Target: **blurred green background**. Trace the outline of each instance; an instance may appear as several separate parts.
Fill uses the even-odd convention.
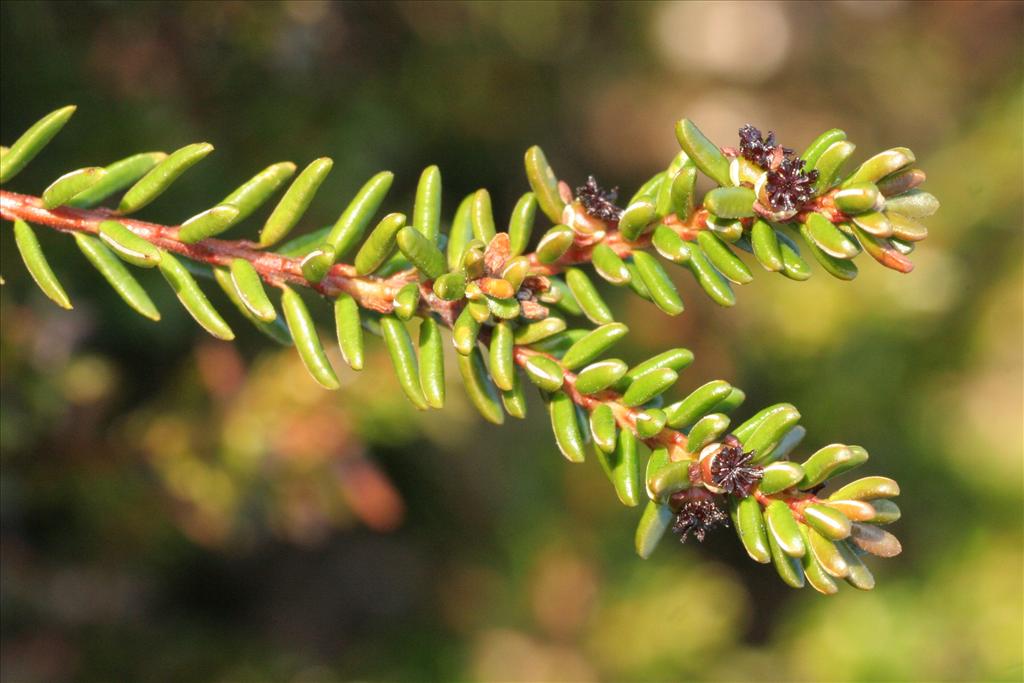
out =
[[[762,273],[728,312],[709,303],[689,278],[678,278],[688,309],[674,320],[634,297],[607,293],[633,333],[623,356],[634,360],[680,343],[693,349],[698,362],[682,376],[680,392],[721,376],[748,391],[744,416],[773,401],[800,406],[809,434],[803,453],[834,440],[863,444],[873,455],[870,472],[894,476],[902,483],[901,558],[871,563],[880,583],[871,594],[845,587],[835,598],[786,588],[768,568],[749,562],[730,530],[701,545],[666,542],[646,563],[632,554],[636,511],[620,507],[595,461],[572,467],[557,454],[538,401],[526,422],[487,427],[466,403],[453,377],[445,412],[418,415],[401,396],[378,344],[362,374],[345,373],[340,393],[320,392],[290,352],[278,350],[233,315],[238,344],[219,343],[204,335],[156,280],[146,279],[165,318],[158,326],[130,313],[64,237],[40,236],[76,307],[65,313],[41,299],[18,262],[9,228],[2,231],[0,551],[0,664],[4,681],[332,681],[336,680],[611,681],[1018,681],[1022,679],[1022,51],[1024,5],[1017,3],[930,3],[441,4],[4,2],[0,8],[0,138],[8,143],[37,117],[63,104],[80,105],[69,126],[9,189],[37,193],[60,172],[208,139],[218,150],[142,215],[178,223],[272,161],[332,156],[336,163],[302,229],[329,224],[361,181],[383,167],[397,172],[390,210],[407,210],[420,168],[435,162],[444,170],[446,216],[463,194],[487,185],[502,215],[525,188],[521,152],[539,142],[562,177],[580,185],[589,172],[629,193],[677,152],[672,123],[689,116],[720,144],[734,144],[736,128],[749,121],[799,149],[825,128],[842,126],[859,146],[857,159],[896,144],[913,147],[942,206],[906,277],[865,262],[855,283],[838,282],[819,270],[805,284]]]

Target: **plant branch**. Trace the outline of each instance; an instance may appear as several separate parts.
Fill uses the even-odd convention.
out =
[[[332,299],[341,293],[348,293],[364,308],[387,314],[393,312],[393,297],[402,286],[415,281],[415,270],[402,271],[386,278],[356,275],[354,267],[343,263],[335,264],[321,283],[312,283],[303,276],[300,259],[260,250],[254,243],[243,240],[229,241],[210,238],[191,245],[178,240],[178,228],[123,217],[107,209],[84,210],[69,208],[45,209],[38,197],[0,190],[0,217],[7,220],[19,219],[65,232],[98,233],[100,222],[115,219],[136,234],[160,248],[208,265],[226,267],[236,258],[248,260],[267,283],[276,286],[289,284],[308,288]],[[515,359],[518,365],[523,366],[530,356],[544,355],[562,366],[564,378],[563,388],[575,403],[589,411],[601,402],[611,407],[620,427],[636,431],[638,409],[621,404],[621,394],[608,390],[592,395],[582,394],[575,389],[576,374],[566,369],[554,356],[521,346],[515,346]],[[450,328],[461,309],[462,301],[445,301],[435,295],[429,281],[421,284],[422,302]],[[674,461],[686,457],[686,436],[681,432],[666,427],[657,436],[643,440],[651,448],[666,447]],[[616,231],[609,234],[605,242],[621,253],[627,254],[634,249],[650,245],[649,236],[629,243]],[[699,230],[707,214],[701,210],[685,223],[678,220],[667,222],[682,235]],[[592,246],[573,247],[558,263],[564,265],[588,262]],[[534,254],[529,256],[542,273],[558,273],[558,265],[538,263]]]

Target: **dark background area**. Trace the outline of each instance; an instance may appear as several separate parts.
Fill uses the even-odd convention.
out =
[[[639,511],[621,508],[596,462],[571,466],[557,453],[539,400],[526,421],[487,427],[466,402],[450,365],[449,407],[418,415],[400,394],[381,346],[373,341],[366,371],[342,374],[341,392],[323,393],[305,376],[293,351],[276,349],[211,293],[240,337],[233,345],[204,336],[153,273],[141,274],[164,318],[156,325],[130,313],[67,240],[53,233],[40,237],[76,308],[61,312],[35,291],[18,258],[8,226],[0,226],[0,391],[0,664],[4,681],[656,680],[921,681],[1022,679],[1022,97],[1024,14],[1021,3],[240,3],[0,3],[0,138],[6,145],[44,113],[64,104],[80,105],[69,126],[8,189],[35,194],[66,170],[207,139],[217,151],[141,214],[149,220],[180,223],[271,162],[331,156],[336,164],[300,229],[330,224],[362,181],[384,167],[397,173],[388,210],[408,210],[421,167],[436,162],[444,172],[446,217],[465,193],[488,186],[502,216],[526,188],[521,153],[540,143],[560,176],[575,185],[591,174],[628,194],[678,152],[672,124],[685,115],[723,145],[748,121],[799,150],[824,129],[841,126],[858,145],[857,160],[897,144],[912,147],[942,205],[907,277],[864,263],[855,283],[838,282],[819,270],[804,284],[759,271],[731,311],[717,308],[680,276],[687,312],[671,320],[634,296],[602,289],[633,333],[621,353],[632,361],[677,344],[692,348],[698,360],[680,379],[679,394],[720,376],[747,390],[740,420],[768,403],[791,401],[801,409],[809,435],[802,454],[835,440],[863,444],[873,455],[869,470],[901,481],[903,556],[873,563],[879,587],[829,598],[784,587],[770,568],[750,563],[730,530],[697,545],[666,542],[646,563],[633,555],[632,534]],[[229,234],[254,236],[262,213]]]

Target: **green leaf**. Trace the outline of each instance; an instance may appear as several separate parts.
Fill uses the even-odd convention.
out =
[[[533,322],[517,327],[514,332],[514,340],[517,345],[530,345],[547,338],[566,329],[566,323],[562,318],[551,317],[537,321]]]
[[[777,272],[783,270],[783,257],[780,244],[774,228],[768,223],[761,219],[757,219],[754,223],[751,230],[751,242],[754,255],[758,262],[768,271]]]
[[[482,355],[479,348],[474,346],[468,355],[457,354],[457,364],[463,383],[464,388],[471,402],[488,422],[499,425],[504,422],[504,414],[497,388],[493,384],[487,374]]]
[[[889,198],[886,202],[887,211],[895,212],[911,218],[923,218],[933,215],[938,209],[940,205],[936,197],[928,192],[913,189],[900,195]]]
[[[638,296],[647,301],[652,301],[650,293],[640,277],[639,270],[631,259],[626,261],[626,266],[630,273],[630,280],[628,284],[631,290]]]
[[[811,275],[810,266],[800,257],[799,252],[794,243],[787,238],[783,239],[784,235],[781,233],[776,233],[780,240],[780,245],[783,261],[783,270],[780,272],[787,278],[797,281],[803,281],[808,279]]]
[[[609,405],[605,403],[600,403],[590,413],[589,423],[594,442],[600,453],[605,455],[613,453],[616,449],[618,428],[614,414]],[[611,461],[606,458],[601,458],[602,465],[608,465]],[[607,474],[611,477],[611,469],[606,469]],[[577,390],[579,386],[577,381]]]
[[[836,578],[844,578],[849,575],[850,568],[840,551],[833,542],[827,539],[812,528],[806,528],[805,539],[811,553],[827,574]]]
[[[798,523],[788,505],[784,501],[776,500],[769,503],[764,511],[765,520],[770,539],[772,539],[786,555],[796,558],[802,557],[807,550],[800,532]]]
[[[532,234],[537,206],[536,195],[531,191],[521,196],[514,207],[511,217],[508,231],[510,242],[510,255],[515,256],[520,255],[526,250]]]
[[[772,556],[767,533],[759,502],[752,495],[737,501],[730,497],[733,524],[747,554],[756,562],[765,564],[771,561]]]
[[[654,231],[652,238],[652,243],[656,250],[665,258],[679,264],[684,264],[688,262],[693,248],[692,244],[685,241],[672,229],[664,225],[659,225]]]
[[[738,243],[745,233],[743,221],[739,219],[726,218],[709,214],[706,220],[706,225],[709,231],[717,236],[725,242],[732,244]]]
[[[652,438],[660,433],[664,428],[667,421],[667,417],[664,411],[653,408],[636,413],[636,425],[637,435],[641,438],[645,439]]]
[[[639,504],[641,496],[641,483],[639,469],[638,451],[636,438],[631,430],[625,429],[619,432],[617,439],[613,439],[614,449],[607,459],[607,464],[603,458],[601,463],[608,467],[609,475],[619,499],[624,505],[633,507]],[[604,455],[599,450],[599,456]]]
[[[626,285],[630,282],[631,274],[625,263],[612,248],[603,243],[598,243],[591,252],[591,260],[596,272],[604,279],[610,283],[619,286]]]
[[[676,123],[675,133],[682,148],[701,171],[721,186],[726,186],[730,185],[729,161],[722,153],[719,148],[706,138],[702,132],[688,119],[683,119]]]
[[[746,400],[746,394],[740,388],[732,387],[727,397],[714,407],[714,412],[725,413],[731,412],[741,405]]]
[[[674,516],[669,507],[650,501],[646,505],[635,534],[635,546],[637,554],[643,559],[647,559],[651,555],[670,525]]]
[[[884,213],[876,211],[856,215],[852,217],[853,223],[859,228],[870,235],[875,237],[884,238],[892,236],[893,232],[892,228]]]
[[[911,218],[888,210],[885,214],[891,228],[893,237],[897,238],[903,241],[912,242],[920,241],[926,238],[928,234],[928,230],[926,226]]]
[[[223,204],[211,208],[200,213],[187,220],[182,224],[177,237],[184,243],[194,243],[225,231],[235,222],[239,214],[239,209],[234,206]]]
[[[706,446],[715,441],[725,433],[730,423],[730,419],[726,415],[718,413],[711,413],[703,417],[694,424],[687,436],[687,450],[696,455]]]
[[[826,538],[832,541],[842,540],[851,534],[851,522],[847,517],[837,510],[820,504],[811,504],[804,507],[802,511],[806,524]]]
[[[264,225],[259,236],[259,245],[264,248],[275,244],[289,233],[307,210],[321,184],[333,166],[333,160],[324,156],[313,161],[299,174],[279,201]]]
[[[576,406],[570,397],[563,391],[555,391],[550,397],[548,404],[553,432],[559,449],[565,458],[571,462],[577,463],[585,461],[584,437],[581,432],[576,412]]]
[[[234,334],[209,301],[187,269],[170,253],[164,252],[158,266],[162,274],[174,291],[182,305],[196,321],[199,325],[216,338],[229,341],[234,339]]]
[[[98,227],[98,237],[122,259],[134,265],[147,268],[156,266],[160,260],[162,253],[158,248],[143,238],[137,235],[118,221],[108,220],[101,222]]]
[[[110,196],[132,185],[168,156],[162,152],[148,152],[131,156],[113,163],[105,167],[106,172],[103,178],[86,190],[77,194],[65,204],[78,208],[92,208],[100,203]]]
[[[497,387],[505,392],[513,389],[516,375],[514,355],[514,344],[512,328],[509,323],[504,321],[499,323],[493,328],[489,347],[490,373]]]
[[[671,183],[671,192],[672,202],[677,214],[681,217],[686,218],[693,214],[695,202],[696,167],[689,161],[673,176]]]
[[[436,243],[440,230],[442,191],[441,173],[437,165],[430,165],[422,172],[417,187],[413,212],[413,226],[418,230],[428,239]]]
[[[398,231],[396,239],[400,250],[413,265],[428,279],[437,278],[445,272],[445,257],[433,241],[425,237],[412,226],[407,226]]]
[[[628,389],[631,383],[644,374],[652,370],[663,368],[669,368],[679,373],[693,362],[693,353],[688,349],[680,347],[671,349],[656,355],[630,368],[622,380],[615,385],[616,390],[622,392]]]
[[[843,212],[854,215],[878,210],[885,205],[886,201],[873,183],[859,183],[844,187],[835,193],[834,200],[837,207]]]
[[[619,220],[618,228],[623,237],[630,241],[636,240],[651,223],[656,219],[657,215],[655,204],[647,199],[643,198],[627,206]]]
[[[337,377],[320,341],[313,319],[300,295],[285,284],[282,288],[282,297],[281,301],[285,319],[301,360],[309,373],[318,384],[327,389],[336,390],[340,385]]]
[[[513,376],[513,389],[506,391],[502,391],[501,396],[503,405],[507,413],[511,416],[520,419],[524,419],[527,414],[527,406],[523,385],[518,374]]]
[[[568,268],[565,273],[565,279],[568,286],[587,318],[596,324],[604,324],[614,322],[611,311],[588,276],[581,270],[577,268]]]
[[[29,225],[19,218],[14,220],[14,230],[16,245],[29,273],[42,291],[59,306],[66,309],[73,308],[67,295],[42,252],[39,242]]]
[[[667,503],[672,494],[690,488],[691,483],[689,476],[691,461],[679,461],[677,462],[669,462],[657,470],[647,481],[648,492],[652,499],[659,503]]]
[[[76,110],[76,106],[66,106],[48,114],[34,124],[14,142],[0,158],[0,184],[5,183],[12,179],[34,158],[63,127]]]
[[[859,273],[858,267],[851,261],[845,258],[838,258],[827,253],[820,248],[815,240],[811,235],[806,225],[802,225],[800,230],[812,254],[822,267],[831,275],[842,280],[853,280]]]
[[[668,418],[669,426],[678,429],[687,427],[697,422],[700,418],[709,413],[724,399],[729,395],[732,388],[729,383],[721,380],[714,380],[703,385],[681,400],[667,407],[665,411]]]
[[[815,195],[820,195],[831,188],[840,174],[842,168],[856,148],[854,144],[844,140],[833,143],[823,152],[813,165],[808,163],[806,168],[818,171],[818,177],[813,186]]]
[[[730,307],[734,305],[736,301],[735,296],[727,280],[712,265],[703,249],[694,249],[687,264],[698,283],[708,296],[716,303],[721,306]]]
[[[725,218],[742,218],[754,216],[753,204],[758,200],[752,188],[742,187],[720,187],[710,190],[704,197],[705,208],[713,215]]]
[[[418,364],[414,347],[409,334],[403,322],[392,316],[385,315],[381,317],[380,322],[384,340],[401,387],[406,395],[416,408],[420,410],[426,410],[428,406],[420,385]]]
[[[624,405],[631,407],[642,405],[648,402],[668,389],[677,381],[678,375],[676,371],[667,367],[663,367],[649,370],[633,379],[628,388],[622,396],[621,401]]]
[[[336,259],[342,258],[359,242],[385,197],[393,181],[393,174],[387,170],[374,175],[363,185],[342,213],[326,238],[325,243],[333,247]]]
[[[860,501],[871,500],[878,498],[889,498],[898,496],[900,493],[899,484],[890,478],[881,476],[871,476],[859,479],[844,486],[829,496],[829,500],[856,500]]]
[[[884,151],[870,158],[861,164],[855,172],[843,183],[843,187],[855,184],[868,182],[875,183],[889,175],[907,167],[915,161],[915,156],[909,148],[899,147]]]
[[[486,189],[480,189],[474,195],[471,213],[471,221],[474,237],[487,245],[496,234],[496,230],[490,194]]]
[[[90,262],[129,306],[145,317],[155,321],[160,320],[160,314],[147,293],[117,257],[99,238],[82,233],[74,233],[74,237],[79,248]]]
[[[564,380],[564,373],[562,367],[555,361],[545,356],[537,355],[531,355],[524,362],[524,369],[529,379],[542,390],[548,392],[554,392],[562,387]]]
[[[875,580],[871,572],[852,548],[847,541],[840,541],[835,544],[849,568],[849,573],[843,578],[851,585],[861,590],[872,590],[875,585]]]
[[[255,318],[263,322],[271,322],[276,318],[277,314],[263,286],[262,280],[252,264],[247,259],[237,258],[230,263],[230,271],[232,282],[239,299]]]
[[[799,157],[804,160],[806,169],[813,169],[821,155],[834,143],[846,140],[846,133],[839,129],[831,129],[826,131],[816,138]]]
[[[867,460],[867,452],[862,449],[856,452],[843,444],[832,444],[822,448],[809,457],[803,464],[805,475],[799,484],[801,489],[810,489],[836,475],[840,468],[850,465],[854,465]]]
[[[737,284],[746,284],[752,281],[753,277],[749,269],[729,247],[724,241],[715,234],[709,231],[700,231],[698,235],[698,242],[702,249],[716,269],[728,279]]]
[[[776,462],[766,466],[762,473],[762,477],[758,486],[759,491],[764,494],[769,495],[777,493],[793,486],[800,482],[804,475],[804,470],[799,464],[791,462]]]
[[[874,259],[885,267],[905,273],[913,271],[913,264],[893,242],[884,238],[877,237],[862,229],[860,225],[854,225],[854,233],[867,253]]]
[[[231,225],[240,222],[249,216],[266,201],[295,173],[296,165],[291,162],[279,162],[267,167],[237,188],[219,203],[237,207],[239,212]]]
[[[441,275],[433,281],[433,292],[440,298],[449,301],[455,301],[463,298],[466,287],[466,278],[464,274],[459,272],[450,272]]]
[[[213,151],[214,147],[208,142],[189,144],[177,150],[161,161],[127,191],[120,203],[118,209],[119,213],[126,214],[136,212],[153,201],[169,188],[185,171]]]
[[[52,209],[69,203],[71,199],[81,193],[86,191],[104,179],[107,172],[103,167],[88,167],[69,172],[59,177],[44,190],[41,196],[43,208]]]
[[[226,268],[216,267],[212,269],[214,278],[217,283],[243,316],[248,320],[262,333],[282,346],[292,346],[292,339],[285,323],[279,315],[272,323],[265,323],[256,318],[246,307],[239,297],[232,281],[230,272]]]
[[[471,213],[474,195],[470,194],[464,198],[458,207],[450,231],[446,249],[448,266],[452,271],[461,267],[463,259],[463,254],[473,235]]]
[[[889,197],[903,194],[921,185],[926,179],[926,175],[924,171],[920,169],[912,168],[897,172],[877,182],[878,189],[884,196]]]
[[[816,212],[809,212],[802,226],[801,231],[808,243],[813,244],[829,255],[839,259],[849,259],[854,257],[861,251],[858,244],[838,228],[825,216]]]
[[[525,279],[530,273],[531,267],[530,259],[524,256],[516,256],[507,260],[500,273],[501,277],[511,285],[513,292],[517,292]]]
[[[626,373],[628,366],[624,361],[617,359],[606,359],[589,364],[578,373],[575,386],[580,393],[587,395],[597,393],[606,389],[617,381]]]
[[[543,235],[536,248],[537,260],[544,264],[553,263],[563,256],[575,241],[575,233],[570,227],[560,224],[554,226]]]
[[[823,594],[828,595],[834,594],[838,591],[838,587],[829,574],[817,559],[813,552],[807,552],[801,559],[804,573],[808,582],[814,589]],[[801,524],[800,529],[804,538],[805,544],[809,544],[809,535],[811,530]]]
[[[558,181],[543,152],[539,146],[533,146],[526,151],[525,158],[525,166],[528,181],[541,209],[553,223],[559,223],[565,206],[558,189]]]
[[[404,321],[410,320],[416,312],[420,302],[421,295],[419,283],[412,282],[402,286],[396,294],[393,301],[393,307],[394,313],[399,320]]]
[[[452,334],[453,344],[458,353],[463,356],[468,355],[475,349],[480,329],[480,324],[473,315],[473,311],[470,305],[466,305],[457,318],[452,328]]]
[[[318,283],[332,267],[336,259],[336,255],[332,246],[328,244],[322,244],[321,246],[305,255],[300,264],[301,270],[305,278],[311,282]]]
[[[570,370],[574,370],[591,362],[602,354],[628,333],[628,327],[621,323],[610,323],[597,328],[591,331],[570,347],[563,357],[562,364]]]
[[[741,437],[739,433],[734,433],[744,443],[744,447],[755,452],[753,464],[761,464],[766,461],[774,448],[796,424],[800,418],[800,412],[790,404],[781,404],[767,416],[753,431],[748,438]]]
[[[684,305],[674,285],[662,266],[654,256],[642,251],[636,251],[633,255],[633,259],[641,279],[655,304],[664,312],[669,315],[677,315],[684,310]]]
[[[341,352],[346,363],[354,370],[359,371],[364,367],[364,342],[360,311],[358,304],[353,297],[345,293],[340,293],[334,301],[334,312],[336,332]]]
[[[385,216],[371,232],[357,253],[353,261],[357,274],[362,275],[370,274],[377,270],[396,250],[396,235],[406,225],[406,215],[399,213],[392,213]]]

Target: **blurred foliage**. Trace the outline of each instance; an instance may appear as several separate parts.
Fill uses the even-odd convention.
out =
[[[71,134],[63,136],[18,179],[17,187],[38,192],[60,167],[110,162],[128,149],[173,148],[195,138],[214,141],[218,153],[153,207],[154,220],[181,221],[177,207],[210,203],[270,161],[332,155],[337,164],[320,197],[345,197],[374,169],[390,167],[406,206],[422,165],[442,166],[449,210],[459,194],[486,185],[503,213],[525,187],[519,160],[528,144],[541,143],[566,179],[582,181],[588,172],[628,190],[677,152],[671,124],[684,115],[721,140],[749,121],[799,148],[825,127],[842,126],[868,150],[904,143],[916,150],[942,206],[910,277],[871,268],[850,284],[818,274],[804,286],[764,277],[724,312],[680,282],[689,310],[672,321],[634,299],[622,319],[634,330],[631,359],[679,343],[693,348],[698,362],[683,378],[694,386],[721,375],[748,391],[750,406],[785,400],[800,405],[809,434],[858,441],[874,454],[875,469],[903,481],[902,558],[879,565],[879,589],[827,598],[782,588],[771,569],[747,562],[731,533],[715,535],[705,547],[663,547],[646,563],[629,554],[634,518],[617,505],[596,462],[573,468],[555,452],[538,404],[527,422],[489,428],[458,403],[426,420],[405,403],[380,357],[335,394],[311,392],[294,356],[247,335],[236,348],[207,340],[178,307],[166,304],[162,327],[122,314],[119,302],[70,248],[50,251],[77,306],[70,314],[43,303],[18,265],[9,228],[1,230],[0,458],[0,664],[4,680],[713,680],[859,680],[1022,680],[1022,219],[1022,5],[1018,3],[515,3],[16,3],[0,4],[0,137],[8,141],[41,113],[72,101],[81,105]],[[340,207],[320,199],[306,230],[332,220]]]

